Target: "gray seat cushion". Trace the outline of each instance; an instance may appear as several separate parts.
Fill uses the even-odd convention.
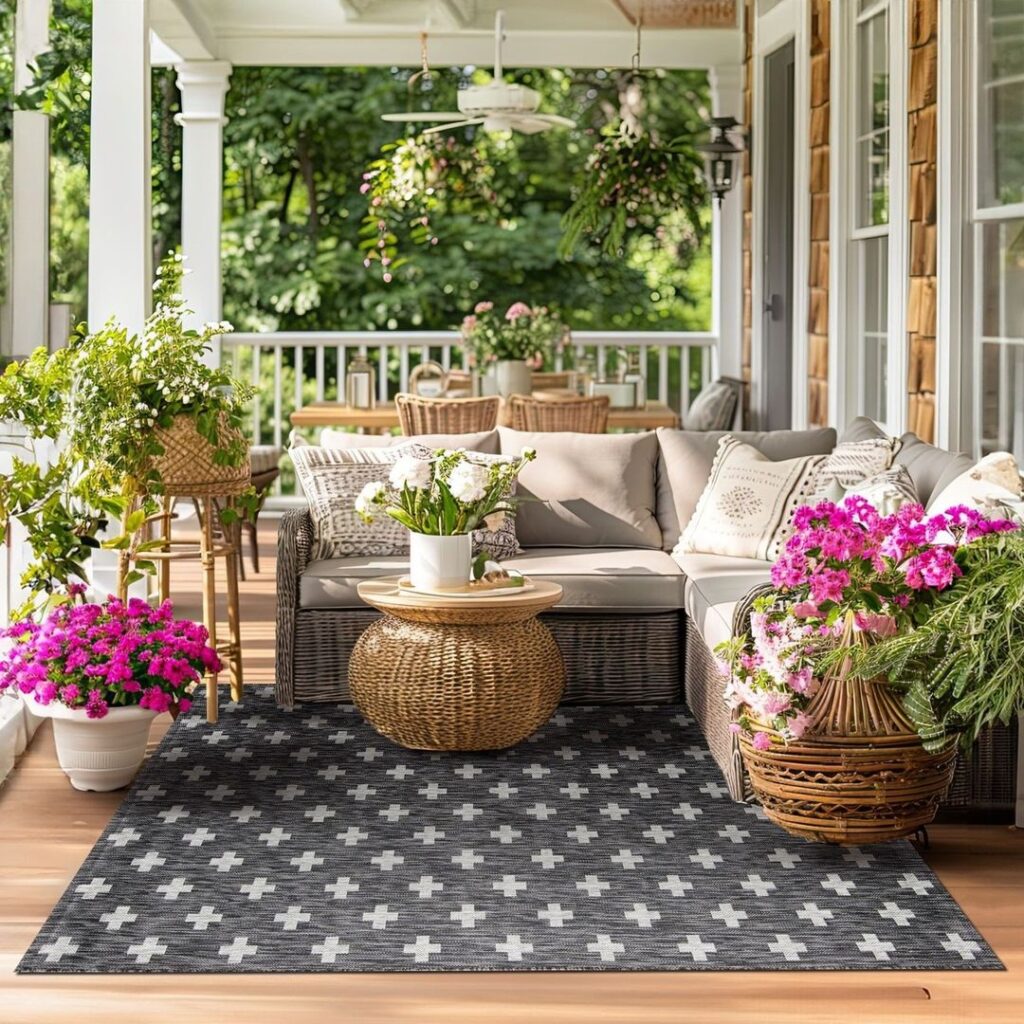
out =
[[[657,516],[662,532],[662,546],[667,551],[672,550],[692,516],[709,479],[719,442],[727,434],[753,446],[774,462],[798,457],[830,453],[836,445],[836,432],[830,428],[795,431],[756,432],[752,431],[729,431],[698,432],[658,428],[659,453],[657,476]]]
[[[972,468],[974,460],[966,454],[948,451],[925,442],[912,432],[907,432],[900,439],[900,447],[895,456],[894,463],[905,467],[913,481],[918,498],[927,507],[933,495],[937,495],[958,476]],[[866,417],[857,417],[851,423],[840,440],[844,442],[887,437],[884,431],[872,420]]]
[[[698,553],[684,553],[673,557],[686,577],[684,588],[684,605],[687,613],[710,649],[731,637],[733,611],[737,602],[747,595],[754,586],[770,580],[770,562],[744,558]]]
[[[683,574],[670,556],[658,550],[615,548],[609,549],[545,548],[528,551],[502,563],[528,575],[558,583],[564,588],[563,599],[552,611],[648,613],[678,610],[683,607]],[[299,603],[302,608],[363,608],[355,589],[363,580],[402,573],[408,569],[405,557],[353,556],[346,558],[324,559],[311,562],[300,579]]]

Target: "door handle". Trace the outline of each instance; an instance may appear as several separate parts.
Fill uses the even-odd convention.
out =
[[[773,321],[780,321],[783,317],[783,299],[781,295],[772,293],[768,301],[763,303],[763,311],[769,315]]]

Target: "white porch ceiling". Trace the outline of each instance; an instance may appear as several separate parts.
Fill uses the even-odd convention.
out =
[[[494,14],[499,7],[506,12],[505,62],[507,66],[628,66],[635,47],[634,21],[639,13],[649,27],[643,32],[642,64],[670,68],[703,68],[740,63],[742,52],[738,2],[731,0],[345,0],[152,0],[152,26],[162,46],[153,49],[159,61],[219,59],[238,65],[419,65],[421,31],[427,31],[429,59],[436,64],[471,63],[488,66],[492,63]]]

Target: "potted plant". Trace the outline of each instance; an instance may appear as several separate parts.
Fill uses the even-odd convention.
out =
[[[112,321],[90,334],[82,325],[65,348],[50,354],[40,349],[23,362],[10,365],[0,379],[0,417],[20,420],[34,443],[47,442],[58,454],[44,467],[38,458],[14,460],[14,473],[0,484],[0,523],[16,517],[26,526],[35,559],[26,577],[40,609],[59,588],[83,576],[83,559],[109,520],[117,518],[121,532],[102,544],[119,551],[119,594],[124,598],[129,584],[153,565],[144,559],[146,523],[158,509],[158,497],[170,489],[179,494],[201,495],[212,480],[238,489],[243,510],[255,502],[249,483],[248,445],[241,431],[242,413],[253,391],[207,361],[212,339],[232,329],[229,323],[210,323],[195,331],[185,326],[186,311],[178,291],[183,271],[181,257],[171,256],[159,267],[154,311],[137,335]]]
[[[426,590],[464,586],[469,580],[472,561],[472,531],[482,526],[496,531],[506,515],[515,514],[515,501],[510,497],[515,480],[523,466],[535,457],[535,450],[526,448],[518,457],[480,461],[464,450],[440,450],[427,459],[410,454],[399,458],[392,467],[387,481],[373,481],[364,487],[355,504],[356,512],[369,523],[380,510],[410,530],[410,581],[413,587]]]
[[[126,603],[113,598],[102,604],[73,603],[85,586],[74,586],[69,599],[55,607],[38,623],[27,620],[15,623],[2,632],[13,645],[0,660],[0,693],[21,697],[33,713],[53,719],[58,761],[75,789],[107,792],[127,785],[143,761],[151,722],[158,713],[188,711],[191,691],[203,672],[220,670],[218,654],[207,643],[207,632],[199,623],[174,619],[170,601],[155,609],[137,598]]]
[[[893,516],[882,516],[864,499],[848,498],[840,505],[826,502],[796,510],[794,529],[772,571],[773,593],[757,600],[751,619],[751,640],[741,636],[720,647],[730,676],[726,694],[752,786],[770,818],[796,835],[829,842],[864,843],[907,835],[931,821],[952,777],[956,745],[946,740],[926,746],[905,704],[911,681],[903,675],[900,664],[881,655],[891,637],[903,636],[927,619],[944,594],[964,573],[963,565],[977,542],[1015,529],[1008,520],[989,520],[964,508],[929,517],[919,505],[906,506]]]
[[[503,314],[496,310],[493,302],[483,301],[476,304],[474,311],[463,319],[461,329],[464,343],[470,351],[471,361],[477,370],[493,369],[494,388],[503,398],[513,394],[529,394],[532,389],[532,370],[541,368],[567,332],[565,324],[545,306],[531,307],[520,301],[512,303]]]

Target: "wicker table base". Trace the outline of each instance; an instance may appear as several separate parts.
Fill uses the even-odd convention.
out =
[[[561,587],[539,583],[537,590],[523,595],[465,599],[435,599],[399,592],[394,578],[360,584],[359,597],[385,612],[385,617],[372,623],[355,644],[349,663],[349,687],[352,700],[368,722],[383,735],[404,747],[440,751],[501,749],[515,745],[531,734],[553,714],[566,687],[562,658],[552,635],[535,616],[561,599]]]

